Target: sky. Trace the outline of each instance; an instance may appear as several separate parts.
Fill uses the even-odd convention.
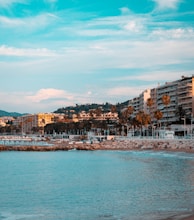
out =
[[[191,77],[194,73],[194,0],[98,0],[94,1],[88,0],[0,0],[0,110],[13,111],[24,113],[52,112],[60,108],[77,104],[98,103],[104,103],[108,102],[114,104],[126,101],[135,97],[148,88],[154,88],[167,82],[179,79],[182,75]]]

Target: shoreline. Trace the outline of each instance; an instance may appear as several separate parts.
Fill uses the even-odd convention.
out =
[[[89,151],[100,150],[121,150],[126,151],[137,150],[141,151],[145,150],[164,151],[175,152],[179,152],[194,153],[194,141],[191,139],[184,139],[186,140],[180,139],[129,139],[125,140],[107,140],[102,142],[96,143],[87,143],[67,141],[59,141],[49,142],[49,145],[36,145],[36,143],[33,143],[33,145],[0,145],[0,151],[58,151],[79,150],[85,150]]]
[[[183,213],[178,215],[178,214],[174,216],[163,219],[164,220],[194,220],[194,212],[190,213]]]

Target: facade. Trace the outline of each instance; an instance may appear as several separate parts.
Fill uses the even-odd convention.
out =
[[[152,89],[148,89],[143,92],[137,97],[129,100],[128,106],[133,106],[134,110],[132,116],[134,117],[139,111],[143,111],[148,114],[150,114],[153,122],[155,122],[154,113],[157,109],[163,113],[163,118],[159,121],[164,125],[171,124],[175,123],[180,120],[180,114],[177,109],[183,109],[185,119],[181,120],[191,120],[194,116],[194,76],[188,77],[182,76],[182,78],[178,80],[170,82],[166,82],[164,85],[160,85],[157,87]],[[168,105],[164,105],[162,98],[164,95],[168,95],[170,97],[170,101]],[[148,98],[150,98],[153,100],[153,104],[150,108],[146,104]]]
[[[22,133],[28,134],[33,132],[33,129],[42,128],[47,124],[55,122],[54,121],[55,114],[51,113],[39,113],[37,114],[31,114],[19,117],[14,121],[14,125],[19,126],[21,127]]]
[[[167,123],[171,124],[176,122],[179,121],[180,116],[180,112],[177,110],[181,108],[183,113],[184,117],[191,120],[191,119],[194,115],[194,76],[188,77],[186,77],[182,76],[182,78],[178,80],[171,82],[165,84],[165,85],[157,87],[157,109],[161,111],[163,113],[163,117],[161,120],[162,123]],[[165,106],[162,101],[162,95],[166,95],[170,96],[170,101],[169,105]]]
[[[194,77],[184,77],[184,75],[180,81],[179,79],[177,91],[178,101],[178,106],[181,106],[184,111],[187,118],[191,118],[189,117],[194,116]]]
[[[177,121],[176,110],[177,112],[178,102],[178,94],[177,96],[178,81],[173,81],[175,82],[170,82],[166,83],[163,85],[158,87],[157,90],[157,109],[161,111],[163,114],[163,116],[161,120],[162,123],[172,123]],[[170,98],[170,102],[168,105],[164,105],[162,98],[164,95],[168,95]]]
[[[147,105],[147,101],[150,97],[150,89],[148,89],[144,91],[139,95],[139,111],[142,111],[148,114],[149,113],[149,109]]]
[[[132,117],[133,117],[140,111],[145,111],[143,112],[148,113],[149,110],[146,103],[148,98],[150,98],[150,89],[146,89],[148,90],[143,91],[139,96],[134,98],[130,100],[129,101],[128,106],[132,106],[133,108],[133,112]]]
[[[81,112],[80,112],[78,117],[79,121],[88,120],[92,118],[96,120],[116,120],[114,121],[118,120],[118,114],[116,111],[115,113],[111,112],[107,112],[99,114],[99,115],[95,113],[94,112],[91,117],[91,114],[84,111],[83,111]]]
[[[2,116],[4,117],[0,117],[0,126],[2,127],[7,126],[5,125],[9,122],[13,122],[15,119],[13,117],[7,116]]]
[[[154,114],[157,110],[157,90],[158,89],[154,88],[150,90],[150,97],[153,101],[153,105],[150,107],[150,113],[152,121],[152,122],[156,122],[156,119],[154,118]]]

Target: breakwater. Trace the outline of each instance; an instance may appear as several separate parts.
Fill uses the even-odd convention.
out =
[[[193,140],[181,139],[166,140],[164,139],[127,139],[125,140],[117,140],[105,141],[98,143],[93,143],[91,144],[79,142],[70,142],[66,141],[57,143],[52,143],[48,145],[36,145],[26,146],[25,145],[21,146],[15,146],[11,145],[7,146],[3,145],[0,145],[0,151],[57,151],[61,151],[74,150],[72,149],[79,150],[160,150],[179,151],[194,152],[194,144]]]

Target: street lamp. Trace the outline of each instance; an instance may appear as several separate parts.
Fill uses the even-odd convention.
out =
[[[184,137],[185,139],[185,135],[186,123],[186,118],[185,117],[180,119],[184,121]]]

